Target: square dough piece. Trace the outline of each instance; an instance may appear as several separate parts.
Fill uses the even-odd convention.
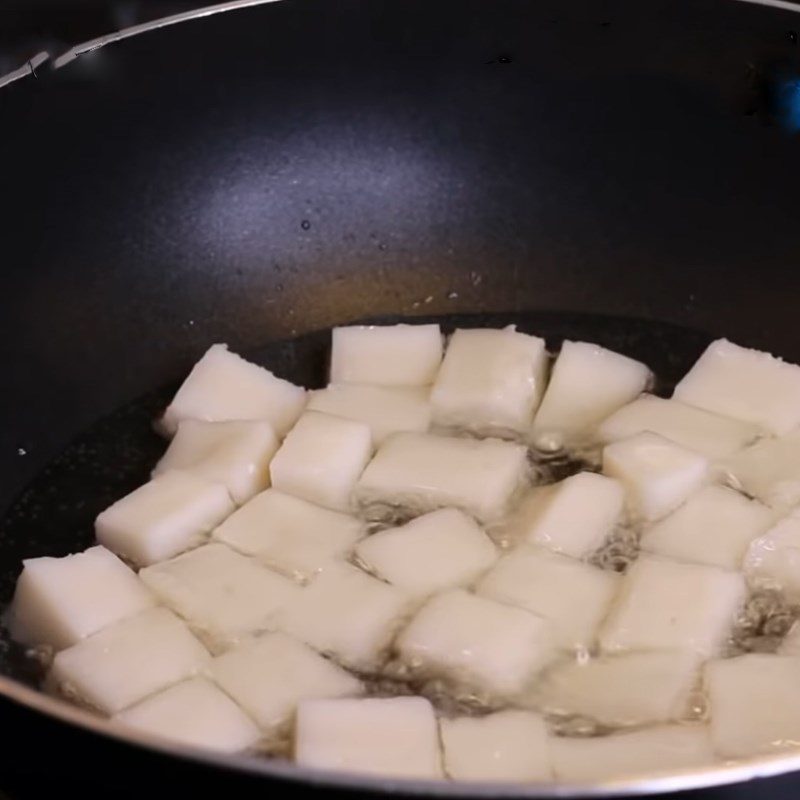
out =
[[[186,418],[210,421],[245,420],[265,420],[270,424],[278,436],[282,437],[300,416],[306,400],[304,389],[276,376],[268,370],[249,362],[228,350],[227,345],[215,343],[195,365],[166,410],[161,421],[162,428],[171,436],[176,432],[179,422]]]
[[[640,362],[592,343],[565,341],[553,368],[548,387],[533,423],[532,434],[534,443],[542,450],[553,450],[563,445],[578,442],[588,437],[601,421],[644,391],[652,377],[649,367]]]
[[[719,486],[707,486],[698,491],[676,510],[646,530],[641,539],[642,550],[673,559],[715,566],[735,571],[740,569],[749,544],[769,527],[773,515],[766,507],[730,489]]]
[[[704,456],[684,448],[656,434],[645,432],[606,446],[603,451],[603,472],[621,481],[627,490],[630,504],[636,514],[649,521],[657,520],[675,509],[708,480],[709,462]]]
[[[800,431],[795,431],[781,438],[765,438],[735,455],[721,465],[729,477],[729,481],[734,487],[739,488],[778,511],[785,511],[800,502]]]
[[[750,545],[744,560],[744,570],[750,583],[756,586],[771,589],[778,589],[794,602],[800,600],[800,510],[795,510],[753,541]]]
[[[366,538],[355,548],[360,563],[385,580],[412,594],[423,596],[440,590],[470,583],[491,566],[497,559],[497,552],[493,543],[472,518],[457,509],[448,508],[428,513],[402,526],[381,531]]]
[[[132,571],[112,553],[101,546],[95,546],[83,552],[59,558],[43,557],[24,560],[22,573],[18,579],[8,621],[11,637],[29,646],[48,645],[57,650],[67,647],[115,622],[134,615],[155,605],[155,599]]]
[[[374,384],[386,386],[426,386],[433,383],[442,359],[443,345],[440,327],[434,324],[422,325],[399,324],[394,326],[351,326],[334,328],[332,332],[332,344],[330,378],[330,383],[347,383]]]
[[[525,609],[550,621],[557,644],[566,649],[590,649],[594,644],[597,628],[607,612],[621,580],[619,575],[599,569],[581,561],[543,549],[523,545],[500,560],[479,583],[476,590],[480,595]]]
[[[317,573],[342,560],[349,555],[356,543],[365,533],[365,524],[356,518],[320,507],[306,501],[269,488],[251,500],[222,523],[212,534],[213,539],[224,543],[245,555],[252,556],[264,564],[296,580],[306,581]]]
[[[598,438],[605,443],[619,441],[643,432],[649,431],[714,460],[729,456],[740,450],[758,437],[760,429],[753,424],[718,415],[680,402],[674,399],[666,399],[651,395],[644,395],[618,410],[601,423],[598,429]]]
[[[303,700],[355,696],[363,693],[363,687],[360,681],[301,642],[281,633],[268,633],[214,659],[210,668],[210,674],[214,681],[248,713],[266,733],[276,734],[293,719],[297,704]]]
[[[689,708],[690,695],[698,682],[702,657],[690,651],[665,651],[628,652],[612,656],[593,658],[584,663],[572,661],[557,665],[547,672],[537,688],[540,707],[549,714],[585,716],[611,727],[632,726],[677,720],[685,716]]]
[[[349,564],[344,563],[332,567],[319,575],[306,587],[295,601],[278,615],[277,624],[278,628],[353,669],[368,672],[373,671],[381,665],[396,631],[410,612],[412,598],[399,589],[375,578]]]
[[[544,720],[540,715],[519,710],[507,710],[480,717],[465,717],[440,720],[445,770],[450,779],[468,781],[544,781],[552,779],[552,771],[547,730]]]
[[[348,511],[351,506],[351,492],[373,453],[370,428],[366,424],[318,412],[309,411],[305,413],[289,433],[271,463],[270,470],[272,485],[279,490],[336,511]]]
[[[570,738],[554,737],[550,741],[556,779],[572,782],[589,782],[618,779],[634,775],[657,774],[709,765],[715,761],[707,726],[665,725],[641,730],[587,738]]]
[[[355,491],[355,499],[368,516],[380,518],[388,508],[392,511],[399,507],[413,510],[418,514],[438,508],[452,506],[471,514],[480,522],[489,522],[502,516],[527,475],[527,452],[525,447],[496,439],[475,440],[423,434],[404,433],[392,436],[383,444],[360,478]]]
[[[681,563],[643,555],[630,568],[624,578],[615,603],[600,631],[600,648],[607,653],[642,649],[686,649],[707,657],[716,654],[725,640],[745,599],[746,587],[741,575],[714,567]]]
[[[217,653],[236,645],[246,635],[273,629],[273,618],[276,612],[297,598],[301,589],[288,579],[221,544],[211,543],[172,560],[141,570],[140,576],[161,601],[184,619],[213,652]]]
[[[256,421],[209,422],[188,419],[182,421],[166,452],[153,471],[154,476],[173,469],[185,470],[212,482],[225,485],[236,504],[241,505],[269,485],[269,464],[278,448],[278,441],[269,423]]]
[[[325,770],[337,770],[374,775],[383,778],[424,778],[433,779],[442,777],[437,722],[433,709],[428,701],[420,697],[309,700],[301,703],[298,708],[295,738],[295,761],[302,766]]]
[[[711,734],[714,747],[718,754],[729,759],[766,754],[800,747],[800,685],[798,678],[800,659],[768,654],[748,654],[739,657],[709,662],[706,666],[705,679],[711,713]]]
[[[528,431],[544,390],[548,359],[543,339],[515,331],[515,325],[502,329],[462,329],[455,331],[450,340],[440,369],[431,393],[433,420],[437,425],[468,430],[484,434],[504,435]]]
[[[95,523],[95,531],[98,542],[110,550],[140,566],[144,566],[168,559],[184,551],[202,544],[214,528],[233,511],[235,507],[225,486],[185,472],[171,471],[156,477],[113,504],[98,516]]]
[[[765,352],[744,348],[724,339],[713,341],[692,368],[675,388],[673,398],[690,405],[757,425],[777,435],[781,435],[800,425],[800,367],[783,361]]]
[[[555,652],[550,622],[527,611],[454,589],[435,596],[428,601],[398,637],[396,646],[402,660],[423,674],[446,678],[457,686],[472,686],[493,696],[508,697],[522,691],[552,657]]]
[[[430,391],[428,387],[391,387],[356,384],[330,384],[324,389],[311,392],[307,409],[342,417],[366,424],[370,427],[374,444],[379,445],[391,434],[399,432],[426,432],[430,426],[431,412],[429,399]]]
[[[113,714],[168,686],[192,676],[200,671],[208,661],[209,655],[185,624],[167,609],[155,608],[112,625],[57,654],[47,679],[48,687],[108,714]]]
[[[152,736],[167,739],[185,745],[228,753],[233,753],[245,750],[256,744],[260,737],[260,732],[251,719],[225,694],[205,678],[197,677],[170,687],[117,714],[114,719],[126,726]]]
[[[589,472],[581,472],[553,485],[535,489],[522,502],[509,523],[513,538],[542,546],[556,552],[583,559],[599,548],[622,519],[625,502],[625,494],[622,484],[613,478]]]

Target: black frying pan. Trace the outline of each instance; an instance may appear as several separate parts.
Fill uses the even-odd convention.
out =
[[[318,386],[324,379],[326,327],[359,319],[441,319],[446,326],[516,323],[557,345],[564,337],[591,339],[646,361],[658,371],[664,392],[716,334],[800,360],[797,306],[800,295],[800,143],[794,135],[800,16],[785,8],[726,0],[549,2],[518,0],[284,0],[152,30],[27,76],[0,88],[2,423],[0,427],[0,502],[10,508],[0,527],[0,601],[8,601],[22,557],[72,552],[90,543],[95,513],[144,479],[163,446],[149,426],[179,378],[210,343],[221,340],[295,381]],[[350,786],[268,765],[193,758],[181,751],[159,751],[99,734],[81,715],[30,693],[36,670],[4,640],[0,649],[3,738],[1,780],[22,797],[57,779],[86,793],[159,791],[164,786],[301,793],[316,785],[330,794],[413,791],[387,781]],[[800,780],[790,775],[697,794],[707,798],[796,797]],[[753,774],[748,770],[626,788],[663,789],[733,780]],[[514,794],[488,786],[483,795]]]

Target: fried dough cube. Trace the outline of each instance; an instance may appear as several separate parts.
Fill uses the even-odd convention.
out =
[[[431,402],[434,422],[441,426],[468,430],[483,434],[504,435],[527,432],[545,387],[548,359],[543,339],[516,331],[514,325],[503,329],[458,329],[452,336],[431,393]]]
[[[337,770],[374,775],[384,778],[442,778],[437,723],[431,703],[420,697],[397,697],[389,698],[306,700],[298,708],[295,738],[295,761],[302,766],[326,770]]]
[[[643,554],[630,568],[624,578],[615,603],[600,631],[600,647],[605,652],[610,653],[641,649],[687,649],[708,657],[714,655],[724,642],[744,601],[746,589],[742,575],[714,567],[676,562]]]
[[[116,502],[98,516],[95,523],[95,530],[98,541],[110,550],[140,566],[144,566],[165,560],[203,543],[214,528],[233,511],[235,507],[224,485],[210,482],[193,474],[175,470],[159,475]]]
[[[272,629],[274,614],[297,597],[301,590],[295,583],[221,544],[211,543],[174,559],[143,569],[139,576],[162,602],[182,617],[213,652],[220,652],[237,644],[247,635]]]
[[[278,377],[266,369],[247,361],[229,350],[225,344],[214,344],[195,365],[166,410],[161,421],[161,426],[171,437],[176,431],[179,423],[185,419],[198,419],[208,421],[247,420],[263,420],[269,423],[279,437],[283,436],[300,416],[306,401],[304,389]]]
[[[666,399],[651,395],[644,395],[618,410],[602,422],[598,429],[598,438],[605,443],[619,441],[643,432],[649,431],[714,460],[727,457],[739,451],[759,436],[760,429],[755,425],[700,409],[673,399]]]
[[[11,637],[27,645],[48,645],[57,650],[67,647],[121,619],[127,618],[155,605],[155,599],[133,572],[110,551],[101,546],[95,546],[83,552],[59,558],[43,557],[24,560],[22,573],[18,579],[8,621]]]
[[[197,674],[208,662],[209,654],[181,620],[166,608],[154,608],[111,625],[57,654],[47,679],[47,685],[58,692],[108,714],[113,714],[171,685]]]
[[[649,521],[657,520],[675,509],[708,480],[709,464],[704,456],[684,448],[656,434],[645,432],[606,446],[603,451],[603,473],[621,481],[627,490],[630,503],[636,514]]]
[[[402,660],[421,672],[434,677],[442,677],[458,685],[472,686],[498,697],[508,697],[523,690],[555,653],[550,622],[527,611],[468,593],[458,588],[435,596],[427,602],[398,637],[396,646]]]
[[[401,324],[392,326],[350,326],[333,328],[332,342],[330,383],[376,384],[386,386],[426,386],[433,383],[442,359],[443,345],[440,327],[435,324],[413,325]]]
[[[355,493],[356,502],[367,510],[368,516],[378,516],[386,506],[406,508],[422,513],[443,507],[452,506],[471,514],[480,522],[489,522],[502,516],[527,475],[527,452],[523,446],[495,439],[474,440],[425,434],[403,433],[392,436],[383,444],[358,481]]]
[[[117,714],[114,718],[117,722],[146,734],[171,740],[184,745],[230,753],[246,750],[256,744],[261,735],[256,725],[230,698],[206,678],[196,677],[170,687]]]
[[[366,424],[370,427],[374,443],[377,447],[391,434],[401,432],[427,432],[431,422],[430,391],[428,387],[398,387],[361,384],[330,384],[324,389],[311,392],[307,409],[342,417]]]
[[[728,759],[765,754],[796,748],[800,745],[800,685],[797,680],[800,659],[777,655],[752,653],[734,658],[711,661],[706,665],[705,678],[711,713],[711,734],[714,747],[718,754]]]
[[[166,452],[153,471],[154,476],[173,469],[190,472],[212,482],[225,485],[235,503],[241,505],[269,485],[269,464],[278,448],[278,441],[269,423],[257,421],[240,421],[210,422],[188,419],[182,421]]]
[[[296,580],[307,581],[317,573],[343,560],[365,533],[365,523],[354,517],[327,509],[273,489],[268,489],[252,499],[224,521],[212,534],[213,539],[224,543],[245,555],[252,556],[267,566]]]
[[[381,531],[361,541],[355,550],[360,562],[368,569],[390,583],[414,595],[428,595],[440,590],[470,583],[493,564],[498,556],[493,543],[472,518],[457,509],[449,508],[435,511],[421,516],[402,526]]]
[[[278,734],[293,718],[298,703],[304,700],[354,696],[363,694],[363,686],[359,680],[303,643],[282,633],[266,633],[214,659],[209,671],[214,681],[248,713],[266,734]]]
[[[690,405],[757,425],[777,435],[785,434],[800,424],[800,367],[783,361],[765,352],[745,348],[721,338],[711,343],[692,368],[675,388],[673,398]]]
[[[721,567],[732,570],[739,570],[750,543],[768,528],[773,516],[766,507],[728,488],[708,485],[692,495],[682,506],[647,529],[640,540],[642,550],[673,559]]]
[[[374,671],[383,661],[396,631],[410,612],[411,597],[396,587],[384,583],[349,564],[343,563],[326,570],[316,577],[302,592],[298,598],[278,615],[277,628],[304,642],[320,652],[353,669],[366,672]]]
[[[351,506],[351,492],[372,455],[371,429],[366,424],[310,410],[304,414],[287,436],[271,463],[270,470],[272,485],[279,490],[336,511],[348,511]]]
[[[482,717],[464,717],[440,720],[440,725],[445,771],[451,779],[469,781],[545,781],[553,778],[546,724],[541,716],[530,712],[515,710],[505,710]]]
[[[476,590],[480,595],[527,610],[551,621],[556,643],[566,649],[588,649],[593,646],[598,626],[606,614],[620,583],[620,576],[569,557],[538,548],[524,545],[501,559],[480,581]]]
[[[555,449],[564,444],[572,444],[587,439],[599,423],[619,408],[632,400],[644,391],[652,377],[649,367],[640,362],[592,343],[565,341],[554,365],[547,390],[533,422],[532,435],[534,443],[543,450]]]

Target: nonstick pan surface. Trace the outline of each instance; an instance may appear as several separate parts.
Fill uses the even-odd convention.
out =
[[[22,557],[69,552],[89,544],[95,512],[143,480],[162,446],[149,424],[187,368],[211,342],[223,341],[287,377],[313,386],[322,383],[328,326],[361,319],[434,318],[449,326],[514,322],[557,345],[564,337],[590,339],[648,361],[660,374],[665,391],[716,334],[800,360],[797,328],[800,146],[792,130],[800,18],[791,10],[729,0],[592,3],[284,0],[144,33],[0,88],[0,140],[2,279],[0,306],[4,414],[0,432],[0,500],[9,510],[0,526],[0,592],[7,601]],[[42,717],[24,706],[43,703],[18,687],[37,680],[31,665],[5,640],[0,655],[8,730],[8,763],[25,780],[92,778],[99,786],[122,774],[131,790],[147,785],[154,774],[181,785],[243,787],[245,772],[134,747]],[[733,780],[794,766],[785,761],[753,769],[605,788],[606,793],[677,788]],[[792,776],[703,793],[708,797],[795,796],[800,785]],[[278,792],[337,783],[261,765]],[[402,791],[389,782],[372,782],[351,791]],[[482,794],[547,791],[489,787]]]

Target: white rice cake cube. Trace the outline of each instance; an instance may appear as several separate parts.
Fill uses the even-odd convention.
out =
[[[769,527],[772,517],[771,511],[758,502],[750,500],[729,488],[718,486],[706,486],[695,493],[679,508],[644,531],[641,540],[642,550],[678,560],[710,565],[739,571],[749,544]]]
[[[304,700],[298,708],[295,738],[295,761],[303,767],[368,774],[384,778],[420,778],[434,779],[442,777],[437,722],[432,706],[426,699],[419,697],[396,697],[391,698],[341,699]]]
[[[674,398],[690,405],[757,425],[777,435],[785,434],[800,424],[800,367],[785,362],[765,352],[744,348],[724,339],[713,341],[692,368],[674,389]]]
[[[523,545],[501,559],[480,581],[476,590],[480,595],[525,609],[551,621],[557,645],[567,649],[587,650],[593,646],[598,626],[608,611],[621,579],[618,574],[602,570],[581,561],[543,549]]]
[[[363,693],[363,686],[359,680],[303,643],[281,633],[268,633],[214,659],[209,672],[214,681],[248,713],[267,734],[278,734],[292,720],[298,703],[310,699],[356,696]]]
[[[419,514],[442,507],[452,506],[470,513],[481,522],[489,522],[502,516],[527,475],[527,452],[525,447],[496,439],[477,440],[437,436],[428,434],[402,433],[390,437],[381,447],[362,475],[356,487],[356,501],[364,507],[385,505],[412,508]]]
[[[213,539],[224,543],[245,555],[252,556],[266,565],[296,580],[306,581],[317,573],[342,560],[351,553],[356,543],[365,533],[365,524],[357,518],[326,509],[274,489],[268,489],[252,499],[224,521],[212,534]]]
[[[230,698],[206,678],[196,677],[166,689],[117,714],[114,720],[139,732],[185,745],[228,753],[235,753],[248,749],[257,743],[261,735],[257,726]]]
[[[161,601],[187,621],[192,628],[214,653],[236,646],[246,635],[272,629],[272,619],[277,611],[296,598],[302,590],[295,583],[221,544],[211,543],[171,560],[143,569],[139,576]]]
[[[800,510],[795,510],[751,543],[744,560],[745,573],[752,584],[769,589],[777,589],[794,601],[800,600]]]
[[[473,781],[546,781],[552,779],[552,768],[549,750],[549,740],[545,723],[540,715],[520,710],[505,710],[482,717],[465,717],[440,720],[440,727],[445,771],[452,780]]]
[[[155,605],[155,599],[133,572],[112,553],[101,546],[95,546],[83,552],[60,558],[43,557],[24,560],[22,572],[18,580],[8,619],[9,630],[13,639],[30,646],[46,645],[58,650],[65,648],[119,620],[132,616]]]
[[[396,647],[402,659],[422,674],[448,679],[458,686],[471,686],[497,697],[508,697],[522,691],[554,655],[553,635],[550,622],[525,610],[471,594],[461,589],[454,589],[435,596],[427,602],[398,637]]]
[[[647,521],[653,521],[661,518],[679,506],[695,491],[709,479],[709,461],[700,454],[682,447],[654,433],[644,432],[627,439],[606,446],[603,451],[603,473],[620,480],[626,488],[633,512]]]
[[[95,523],[96,538],[101,544],[122,557],[140,566],[148,565],[167,559],[203,543],[214,528],[233,511],[235,507],[225,486],[185,472],[171,471],[156,477],[113,504],[98,516]]]
[[[515,331],[515,325],[502,329],[485,329],[457,330],[451,338],[431,394],[433,420],[438,425],[488,434],[504,435],[527,432],[544,391],[548,362],[544,339]]]
[[[370,427],[374,444],[379,446],[389,435],[399,432],[427,432],[431,422],[430,391],[428,387],[390,387],[361,384],[331,384],[324,389],[311,392],[307,409],[342,417],[366,424]]]
[[[616,442],[646,431],[658,434],[681,446],[699,453],[712,460],[726,457],[740,450],[758,437],[760,431],[757,426],[687,405],[675,399],[666,399],[651,395],[644,395],[618,410],[602,422],[598,429],[598,438],[605,443]]]
[[[470,516],[456,509],[449,508],[435,511],[421,516],[402,526],[381,531],[366,538],[356,547],[356,554],[361,564],[381,578],[411,594],[424,596],[446,588],[469,584],[490,567],[497,559],[497,551],[491,540]]]
[[[642,649],[688,649],[710,658],[720,649],[731,629],[746,594],[745,582],[740,574],[709,566],[680,563],[643,554],[630,568],[625,576],[617,599],[600,632],[600,646],[605,653]]]
[[[353,669],[367,672],[372,671],[381,665],[396,631],[410,612],[411,598],[404,592],[371,576],[349,564],[344,563],[325,570],[303,589],[299,597],[279,614],[277,620],[278,628]]]
[[[272,485],[279,490],[336,511],[348,511],[351,506],[351,492],[373,453],[370,428],[366,424],[310,410],[304,414],[287,436],[271,463],[270,470]]]
[[[304,389],[278,377],[268,370],[252,363],[229,351],[226,344],[214,344],[195,365],[166,410],[161,421],[161,426],[170,436],[176,432],[179,422],[185,419],[198,419],[208,421],[247,420],[263,420],[269,423],[279,437],[283,436],[300,416],[306,401]]]
[[[800,656],[800,622],[796,621],[785,636],[777,651],[778,655],[791,656]]]
[[[47,680],[48,686],[67,696],[108,714],[113,714],[168,686],[197,674],[208,662],[209,654],[184,623],[167,609],[155,608],[114,624],[66,649],[56,655]]]
[[[699,680],[701,657],[690,650],[629,652],[630,653],[594,658],[584,662],[574,660],[557,666],[548,671],[536,691],[540,706],[548,714],[587,716],[603,725],[615,727],[630,726],[677,720],[685,716],[689,710],[690,696]]]
[[[710,765],[715,761],[707,726],[701,725],[690,726],[673,724],[602,736],[583,738],[555,737],[551,739],[551,750],[556,778],[561,781],[590,783],[639,775],[659,774]]]
[[[622,484],[613,478],[590,472],[581,472],[550,486],[537,488],[524,499],[510,521],[515,538],[543,546],[553,551],[577,558],[584,558],[599,548],[622,519],[625,503],[625,494]]]
[[[731,484],[763,502],[777,511],[785,511],[800,502],[800,430],[779,438],[766,438],[743,450],[726,461],[722,466],[729,477]]]
[[[711,737],[715,749],[721,757],[734,758],[767,754],[800,747],[800,659],[777,655],[752,653],[734,658],[711,661],[705,667],[705,682],[711,713]]]
[[[225,485],[235,503],[241,505],[269,485],[269,463],[280,445],[269,423],[256,421],[237,421],[215,422],[188,419],[182,421],[166,452],[153,471],[154,476],[175,469],[190,472],[212,482]]]
[[[548,387],[534,420],[532,431],[533,441],[540,449],[549,450],[587,438],[601,421],[643,392],[651,380],[652,374],[648,367],[640,362],[592,343],[565,341],[553,368]]]
[[[437,324],[414,325],[401,324],[392,326],[351,326],[334,328],[332,332],[332,344],[330,378],[331,383],[375,384],[386,386],[426,386],[433,383],[442,360],[443,344],[440,328]]]

